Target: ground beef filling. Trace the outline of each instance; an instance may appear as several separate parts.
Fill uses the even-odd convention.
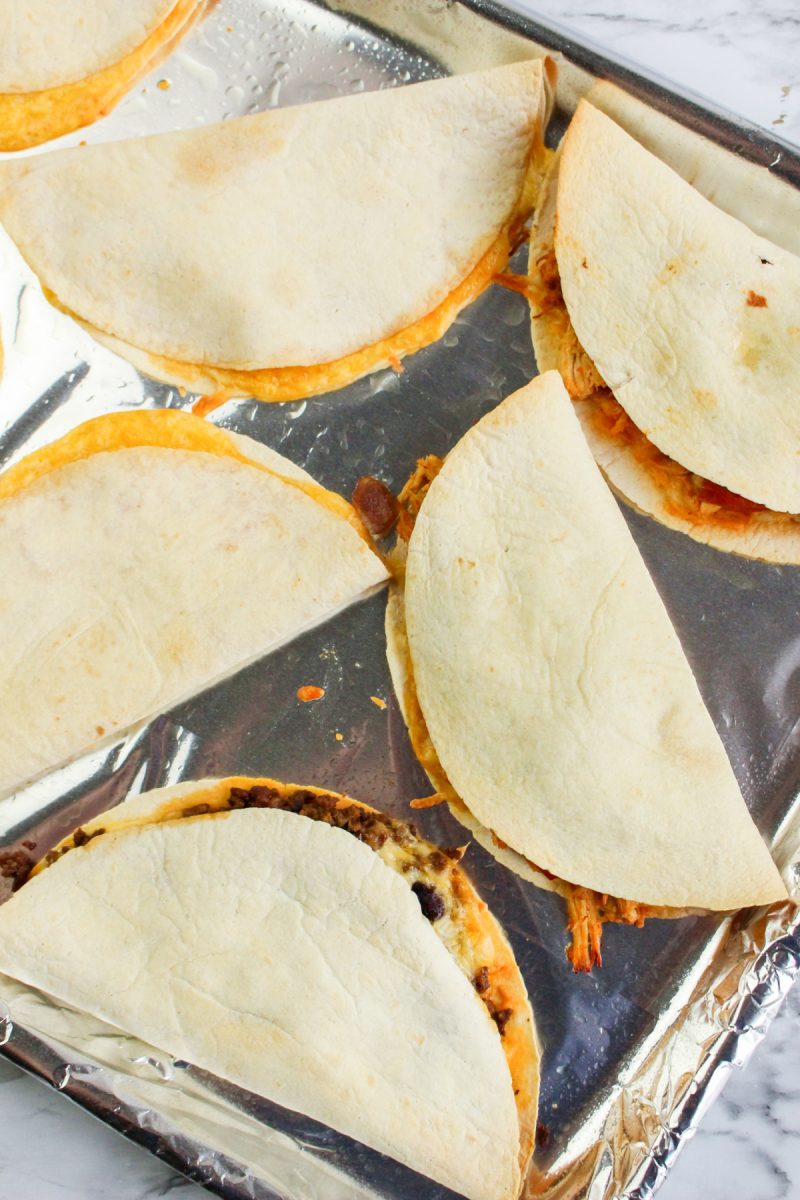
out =
[[[183,819],[249,808],[273,809],[290,812],[340,828],[379,852],[389,843],[402,849],[400,872],[414,877],[411,886],[425,918],[433,924],[448,915],[459,923],[464,901],[458,872],[453,870],[463,856],[463,848],[439,848],[423,839],[414,825],[345,801],[335,795],[303,789],[280,789],[265,785],[256,785],[248,789],[233,786],[224,802],[199,802],[167,813],[165,820]],[[502,1004],[503,987],[491,977],[490,966],[481,966],[472,981],[502,1038],[515,1010]],[[0,875],[12,880],[12,891],[26,883],[34,864],[30,856],[20,851],[0,852]],[[45,856],[43,864],[49,866],[71,850],[84,847],[106,831],[105,827],[88,830],[78,826],[68,841]],[[397,871],[397,857],[383,860]],[[439,886],[430,880],[438,878]]]
[[[0,877],[10,882],[10,888],[12,892],[18,890],[27,880],[34,865],[34,859],[26,851],[19,849],[0,851]]]
[[[461,859],[461,848],[441,849],[423,840],[414,825],[353,804],[342,804],[338,796],[323,793],[319,794],[305,789],[283,792],[265,785],[257,785],[249,790],[234,788],[222,810],[246,808],[269,808],[291,812],[341,828],[369,846],[372,850],[379,851],[389,840],[403,848],[412,856],[414,865],[423,871],[439,874]],[[210,805],[197,805],[184,811],[185,816],[213,811]]]

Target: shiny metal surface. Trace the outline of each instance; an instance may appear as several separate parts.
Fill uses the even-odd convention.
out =
[[[528,984],[543,1046],[542,1138],[532,1190],[553,1200],[649,1197],[733,1062],[746,1058],[800,967],[800,926],[795,908],[646,924],[642,930],[606,927],[603,968],[590,976],[573,976],[564,957],[564,913],[561,901],[522,882],[473,845],[464,864],[508,932]],[[430,790],[411,753],[383,657],[383,596],[376,596],[119,742],[87,756],[0,803],[0,831],[5,845],[31,839],[41,854],[70,828],[135,791],[212,774],[256,772],[343,790],[403,816],[410,798]],[[797,155],[773,140],[670,94],[556,32],[482,1],[361,4],[370,15],[356,19],[304,0],[219,0],[176,52],[105,121],[61,141],[103,140],[192,125],[268,107],[404,83],[445,73],[448,56],[488,66],[532,38],[589,71],[618,79],[700,131],[799,181]],[[431,1200],[444,1190],[308,1120],[232,1088],[13,983],[1,980],[0,1038],[3,1053],[222,1196],[298,1200],[382,1197]],[[752,811],[765,835],[777,838],[789,879],[799,843],[796,798],[800,760],[799,572],[723,556],[627,511],[626,515],[673,617]],[[442,341],[406,361],[404,374],[381,372],[329,397],[284,406],[230,401],[213,419],[272,445],[344,495],[366,471],[399,488],[419,454],[445,453],[474,421],[535,373],[524,298],[494,287],[466,310]],[[0,234],[0,317],[7,367],[0,388],[0,462],[8,463],[93,415],[134,405],[188,407],[195,398],[144,378],[49,306],[5,236]],[[450,844],[461,828],[439,809],[415,817],[427,835]],[[324,686],[325,699],[307,706],[296,702],[296,688],[308,682]]]

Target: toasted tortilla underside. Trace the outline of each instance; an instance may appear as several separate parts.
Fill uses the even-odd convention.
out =
[[[539,371],[559,370],[575,405],[575,409],[594,457],[613,489],[633,507],[665,524],[719,550],[772,562],[800,564],[800,520],[791,514],[774,511],[731,494],[662,453],[631,420],[619,398],[613,395],[578,339],[565,304],[554,249],[554,236],[560,155],[558,151],[550,163],[541,186],[530,240],[528,293],[531,304],[531,327],[533,344]]]
[[[6,791],[215,682],[356,601],[382,582],[387,573],[349,505],[279,456],[252,441],[175,411],[140,412],[100,417],[19,463],[0,478],[0,604],[2,608],[0,698],[5,716],[0,737],[0,791]]]
[[[533,1134],[538,1054],[524,985],[504,936],[456,864],[429,866],[435,847],[418,839],[398,847],[390,838],[374,850],[343,829],[294,812],[270,808],[224,809],[232,788],[267,787],[287,796],[301,789],[270,780],[236,778],[181,785],[136,798],[83,827],[82,838],[28,881],[0,911],[0,966],[5,972],[216,1074],[349,1134],[475,1200],[511,1199],[520,1191],[520,1135],[514,1091],[519,1081],[533,1107],[524,1114]],[[516,1067],[467,972],[473,953],[517,1003]],[[448,913],[432,924],[423,915],[410,883],[433,870]],[[340,796],[336,806],[366,808]],[[304,795],[335,797],[315,789],[302,789]]]
[[[602,378],[640,431],[663,453],[695,474],[776,512],[800,514],[800,418],[796,399],[800,385],[800,260],[721,211],[598,110],[582,101],[563,141],[558,179],[555,251],[563,296],[575,334]]]
[[[51,298],[146,371],[188,385],[281,400],[331,389],[433,341],[503,265],[534,205],[548,101],[543,65],[538,62],[250,116],[204,128],[63,152],[0,167],[0,217]]]
[[[191,17],[200,11],[202,0],[90,0],[0,0],[0,151],[17,151],[47,141],[89,124],[106,114],[187,28]]]
[[[731,768],[664,607],[619,511],[594,464],[562,383],[551,371],[508,399],[463,437],[430,487],[410,538],[405,577],[406,626],[417,696],[437,756],[457,796],[482,826],[525,859],[558,878],[604,894],[658,907],[726,910],[783,898],[786,890],[742,799]]]

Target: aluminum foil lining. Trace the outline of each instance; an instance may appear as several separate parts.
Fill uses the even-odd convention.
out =
[[[672,922],[648,921],[642,930],[606,926],[603,968],[589,976],[573,976],[564,957],[564,910],[559,898],[525,884],[473,845],[464,864],[510,936],[531,997],[544,1050],[540,1143],[527,1193],[558,1200],[650,1197],[730,1070],[746,1060],[800,969],[800,922],[793,906]],[[554,136],[558,136],[578,95],[601,72],[702,133],[793,180],[800,179],[800,161],[789,149],[731,119],[720,118],[543,24],[532,24],[484,0],[350,0],[326,8],[309,0],[217,0],[185,40],[107,119],[60,142],[107,140],[204,123],[276,106],[406,83],[552,50],[561,53],[562,69]],[[131,794],[184,779],[231,773],[265,774],[349,792],[399,816],[429,787],[414,759],[390,684],[383,642],[383,595],[377,595],[183,705],[48,776],[0,803],[0,832],[6,846],[29,840],[43,853],[70,829]],[[227,1084],[10,980],[0,979],[0,1040],[4,1054],[225,1198],[300,1200],[435,1200],[444,1189],[322,1126]],[[796,634],[799,572],[722,555],[624,510],[679,631],[754,817],[769,839],[795,895],[800,888],[800,805],[796,804],[800,751],[800,647]],[[310,471],[324,485],[348,494],[360,473],[378,474],[397,489],[422,453],[445,454],[475,420],[535,374],[526,301],[493,287],[466,310],[440,342],[407,360],[402,376],[385,370],[327,397],[282,406],[230,401],[212,419],[265,442]],[[131,407],[189,407],[195,398],[143,377],[47,303],[12,244],[0,232],[0,320],[7,365],[0,387],[0,463],[7,464],[96,414]],[[435,808],[415,817],[426,835],[450,845],[461,827]],[[310,706],[296,702],[296,689],[307,682],[325,687],[325,699]],[[514,267],[525,271],[524,249]]]

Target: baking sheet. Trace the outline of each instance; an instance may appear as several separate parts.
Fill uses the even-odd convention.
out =
[[[796,909],[649,923],[641,930],[606,926],[603,969],[574,977],[564,957],[564,909],[559,898],[526,885],[473,845],[464,864],[509,934],[529,989],[544,1050],[536,1192],[554,1198],[649,1197],[732,1063],[744,1061],[800,966]],[[397,815],[408,815],[407,800],[430,790],[410,750],[389,680],[383,641],[383,595],[378,595],[182,706],[0,802],[0,830],[6,846],[33,839],[42,853],[68,830],[132,792],[211,774],[261,773],[349,792]],[[578,67],[562,70],[555,135],[595,70],[631,82],[631,75],[543,25],[534,26],[489,4],[370,2],[353,18],[305,0],[219,0],[181,46],[104,122],[60,140],[65,145],[188,126],[275,106],[405,83],[530,54],[528,37],[571,56]],[[0,983],[2,1052],[224,1197],[311,1199],[443,1197],[445,1190],[331,1131],[215,1080],[5,979]],[[779,837],[788,877],[798,842],[794,802],[800,773],[800,642],[797,635],[799,572],[721,555],[625,510],[677,627],[752,811],[765,835]],[[360,473],[378,474],[398,489],[420,454],[444,454],[474,421],[535,374],[525,299],[494,287],[466,310],[439,343],[406,360],[403,375],[382,371],[331,396],[282,406],[232,401],[213,414],[214,421],[262,440],[347,496]],[[188,407],[195,398],[146,379],[45,303],[38,286],[0,230],[0,317],[7,366],[0,388],[0,462],[7,464],[91,416],[132,406]],[[793,182],[800,179],[796,156],[779,142],[708,114],[636,76],[638,94]],[[437,808],[414,817],[427,835],[450,845],[461,828]],[[298,685],[323,685],[326,698],[308,706],[296,701]],[[514,268],[525,271],[524,248]]]

